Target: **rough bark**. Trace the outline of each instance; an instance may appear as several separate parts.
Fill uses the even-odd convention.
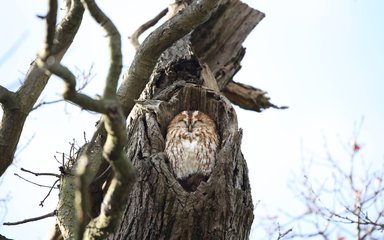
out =
[[[177,52],[168,51],[162,55],[150,82],[128,118],[129,127],[128,134],[127,155],[134,165],[138,174],[138,179],[129,196],[128,204],[118,230],[110,239],[247,239],[253,219],[253,209],[246,163],[240,151],[241,131],[238,129],[236,115],[229,101],[217,91],[205,88],[207,80],[216,77],[222,90],[239,69],[241,60],[246,52],[241,45],[247,35],[264,15],[235,0],[221,1],[218,13],[194,31],[194,35],[189,35],[177,42],[172,49]],[[170,172],[164,150],[164,137],[166,133],[166,127],[171,118],[182,110],[199,110],[208,114],[216,121],[222,141],[217,154],[216,166],[207,182],[202,182],[194,192],[184,190]],[[91,184],[94,207],[102,201],[101,181]],[[118,92],[120,97],[135,89],[131,86]],[[91,215],[96,216],[101,210],[97,207],[92,209]],[[139,81],[142,86],[148,81],[149,75],[144,73],[145,80]],[[98,171],[103,175],[106,165]],[[185,48],[188,43],[192,43],[192,48]],[[195,50],[195,54],[190,54],[189,49]],[[227,32],[226,25],[231,26]],[[207,28],[213,32],[206,32]],[[182,14],[176,17],[182,18]]]
[[[265,15],[236,0],[213,1],[203,1],[205,7],[201,7],[201,1],[195,1],[195,5],[185,10],[185,13],[196,11],[198,21],[192,22],[181,13],[162,29],[156,31],[151,41],[145,42],[149,47],[139,49],[137,56],[144,56],[136,64],[142,68],[135,68],[135,63],[126,78],[130,77],[136,80],[122,85],[119,97],[126,109],[125,113],[129,113],[134,104],[133,98],[138,97],[147,82],[160,54],[175,41],[206,20],[219,1],[221,5],[218,11],[206,22],[189,35],[176,44],[176,55],[164,55],[145,90],[129,116],[128,142],[126,146],[127,155],[138,171],[138,180],[128,198],[128,204],[118,230],[110,239],[247,239],[253,219],[253,207],[246,163],[240,151],[241,133],[237,125],[236,114],[229,101],[219,91],[227,88],[228,84],[239,69],[245,50],[241,45],[245,38],[261,19]],[[217,155],[216,165],[209,179],[201,183],[194,192],[183,189],[169,170],[168,161],[164,153],[164,138],[167,126],[172,117],[183,110],[199,110],[211,116],[217,124],[221,142]],[[0,132],[0,136],[15,135],[18,141],[24,121],[48,80],[49,74],[39,69],[34,62],[24,84],[15,95],[0,88],[0,99],[7,109],[4,113],[3,122],[10,124],[15,118],[18,124],[5,133]],[[72,222],[67,229],[76,229],[75,214],[64,210],[73,206],[74,186],[69,186],[70,192],[61,191],[64,196],[59,203],[58,224],[63,225],[62,219]],[[89,217],[95,217],[102,212],[109,216],[114,214],[107,211],[100,211],[99,205],[103,200],[104,208],[109,210],[102,186],[103,182],[98,178],[91,184],[92,206]],[[63,39],[63,46],[58,46],[53,56],[60,61],[78,29],[83,11],[82,7],[77,9],[75,16],[77,21],[71,27],[69,37]],[[0,175],[10,163],[17,145],[0,143],[0,152],[6,152],[4,166],[0,164]],[[105,131],[101,129],[95,148],[101,147],[105,141]],[[28,95],[29,90],[26,86],[32,83],[39,83],[38,90]],[[19,107],[19,96],[28,96],[28,106]],[[97,176],[103,175],[108,166],[104,161]],[[62,185],[75,185],[75,180],[70,177]],[[62,236],[66,238],[72,238],[61,228]],[[62,30],[58,28],[56,37],[60,40]],[[185,46],[184,42],[192,43],[191,48]],[[118,195],[124,202],[126,196]],[[217,83],[207,85],[216,79]],[[2,101],[2,96],[10,98]],[[124,169],[121,165],[114,168]],[[168,41],[156,41],[161,38]],[[122,208],[124,204],[117,204]]]
[[[185,60],[181,59],[171,65],[164,71],[160,70],[155,75],[151,86],[153,91],[145,93],[152,99],[140,101],[129,117],[129,141],[127,145],[128,158],[131,159],[138,172],[138,180],[133,188],[123,220],[118,230],[111,239],[247,239],[253,218],[253,207],[246,163],[240,151],[241,132],[238,128],[236,114],[229,101],[219,93],[201,86],[202,80],[201,69],[196,59]],[[189,192],[181,186],[170,171],[164,151],[164,140],[168,123],[172,117],[183,110],[199,110],[206,113],[216,121],[221,141],[220,148],[217,153],[216,166],[207,182],[202,182],[195,191]],[[164,82],[168,84],[162,88]]]
[[[237,1],[223,1],[218,10],[209,21],[200,26],[192,34],[178,41],[162,55],[150,82],[128,118],[129,129],[128,134],[127,154],[138,171],[138,179],[129,197],[129,202],[118,230],[110,239],[248,239],[253,217],[253,207],[246,163],[240,149],[242,133],[238,128],[236,115],[229,100],[218,91],[206,88],[207,77],[216,76],[220,90],[224,89],[240,67],[240,62],[245,52],[241,45],[245,38],[264,15]],[[181,186],[170,171],[167,158],[164,152],[166,128],[170,120],[182,110],[199,110],[209,115],[216,122],[221,141],[214,170],[208,180],[201,182],[195,191],[188,191]],[[189,52],[187,44],[191,44],[194,55]]]

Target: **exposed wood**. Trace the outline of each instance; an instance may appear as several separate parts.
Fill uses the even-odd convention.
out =
[[[241,46],[245,39],[253,29],[264,17],[264,13],[260,12],[237,0],[227,0],[222,2],[215,14],[206,22],[193,31],[191,39],[193,49],[201,62],[208,64],[212,72],[216,78],[220,89],[223,89],[228,82],[232,79],[235,74],[240,68],[240,63],[245,53],[245,49]]]
[[[203,86],[207,87],[208,88],[216,91],[219,92],[220,90],[219,88],[215,77],[207,64],[203,64],[202,66],[202,70],[201,74],[203,79]]]
[[[240,63],[245,54],[245,49],[242,44],[248,35],[259,22],[265,17],[264,13],[260,12],[237,0],[228,0],[222,2],[217,11],[207,22],[199,26],[192,34],[191,40],[194,51],[201,61],[209,66],[218,83],[220,90],[235,104],[245,109],[259,112],[269,107],[278,108],[273,104],[269,102],[269,98],[265,96],[265,92],[261,90],[248,86],[245,88],[252,89],[252,97],[241,95],[245,92],[244,86],[233,82],[234,75],[239,71],[241,67]],[[237,89],[244,90],[238,92]]]
[[[280,107],[273,104],[269,102],[269,97],[266,96],[267,92],[261,90],[245,84],[238,83],[231,81],[226,86],[221,92],[233,103],[244,109],[260,112],[265,109],[272,107],[278,109],[286,109],[286,106],[282,106]]]

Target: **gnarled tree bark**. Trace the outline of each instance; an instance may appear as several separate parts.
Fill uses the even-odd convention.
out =
[[[241,91],[230,91],[234,85],[249,89],[232,81],[233,77],[240,68],[240,63],[245,53],[242,43],[250,32],[265,15],[236,0],[206,0],[202,1],[182,0],[175,4],[192,4],[180,12],[176,5],[175,16],[153,32],[139,48],[129,71],[124,77],[116,98],[115,91],[121,67],[120,51],[112,51],[112,63],[108,80],[114,80],[105,91],[104,98],[114,103],[113,108],[108,105],[85,104],[85,96],[74,92],[63,97],[87,109],[105,113],[106,121],[110,121],[117,111],[121,124],[128,113],[128,141],[125,147],[126,155],[120,153],[125,142],[124,127],[111,123],[105,128],[100,123],[92,141],[81,150],[95,169],[84,163],[84,171],[76,172],[72,165],[62,175],[60,200],[57,210],[57,227],[52,239],[102,239],[118,226],[118,229],[109,239],[247,239],[253,219],[253,210],[247,166],[240,149],[242,132],[238,128],[236,114],[229,101],[255,111],[274,106],[264,94],[241,96]],[[175,115],[184,110],[200,110],[215,120],[221,141],[216,157],[216,164],[209,178],[192,191],[183,188],[170,171],[164,149],[167,124]],[[5,109],[2,124],[9,125],[15,118],[18,124],[0,132],[0,176],[11,162],[24,122],[34,103],[46,84],[50,75],[33,64],[24,84],[15,94],[0,86],[0,101]],[[58,45],[54,45],[53,34],[47,37],[50,52],[41,55],[40,66],[62,77],[73,91],[76,80],[72,75],[62,74],[64,67],[58,64],[78,29],[84,9],[78,0],[71,0],[72,18],[57,27],[56,38]],[[130,187],[134,180],[118,181],[131,174],[122,171],[127,169],[127,158],[133,163],[137,173],[137,180],[128,196],[126,189]],[[93,10],[96,6],[92,0],[82,0],[98,23],[106,27],[106,22]],[[31,83],[40,85],[30,95],[29,103],[25,107],[20,98]],[[75,190],[83,201],[79,215],[74,210],[76,201]],[[105,149],[108,139],[118,145],[118,152],[111,148]],[[48,64],[47,57],[55,57],[57,64]],[[10,143],[2,141],[10,135],[16,136]],[[119,37],[110,42],[120,48]],[[63,36],[64,30],[70,30],[68,39]],[[117,30],[109,36],[119,36]],[[125,207],[121,223],[119,216]],[[230,101],[224,96],[231,92]],[[81,188],[75,185],[80,178]],[[75,161],[77,166],[82,166],[80,161]],[[91,198],[88,205],[88,190]],[[140,99],[133,101],[141,94]]]
[[[247,239],[253,218],[253,207],[246,163],[240,151],[241,132],[238,128],[236,114],[229,101],[219,93],[202,86],[201,69],[196,59],[189,60],[181,59],[167,67],[166,73],[155,75],[152,86],[161,86],[160,82],[173,83],[162,89],[153,89],[156,93],[151,99],[141,101],[134,109],[130,116],[129,141],[127,148],[128,159],[131,159],[138,172],[138,179],[129,198],[129,203],[118,231],[111,239]],[[222,140],[217,154],[216,165],[209,179],[198,186],[196,191],[190,192],[184,189],[178,182],[170,171],[164,151],[164,142],[167,126],[172,117],[183,110],[199,110],[209,115],[216,122],[220,136]]]
[[[149,83],[128,118],[129,127],[128,134],[127,155],[137,170],[138,178],[129,197],[129,202],[118,230],[108,239],[248,239],[253,217],[253,207],[246,163],[240,149],[242,132],[238,128],[236,114],[230,102],[220,91],[226,87],[240,67],[240,62],[245,52],[241,44],[249,33],[263,17],[263,14],[238,1],[223,1],[211,19],[199,27],[191,34],[180,40],[162,55]],[[183,188],[169,169],[168,160],[164,152],[167,125],[174,116],[184,110],[199,110],[209,115],[216,122],[221,141],[220,147],[217,152],[216,165],[208,180],[201,182],[195,191],[189,191]],[[216,88],[210,89],[206,87],[209,80],[207,75],[217,79]],[[232,26],[226,29],[226,25]]]

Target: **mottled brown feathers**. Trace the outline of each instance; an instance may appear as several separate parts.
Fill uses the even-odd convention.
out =
[[[207,115],[199,111],[183,111],[174,117],[169,124],[167,130],[165,151],[169,159],[171,168],[175,176],[181,183],[184,182],[188,185],[198,185],[201,180],[206,180],[209,176],[215,164],[216,158],[216,153],[219,143],[219,139],[215,122]],[[191,183],[190,179],[198,179]]]

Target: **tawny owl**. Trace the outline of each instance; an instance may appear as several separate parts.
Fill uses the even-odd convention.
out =
[[[215,164],[216,157],[216,153],[219,143],[219,137],[216,128],[215,122],[207,115],[199,111],[183,111],[175,116],[168,125],[165,150],[170,162],[170,165],[177,179],[182,180],[194,175],[200,175],[204,177],[209,176]]]

